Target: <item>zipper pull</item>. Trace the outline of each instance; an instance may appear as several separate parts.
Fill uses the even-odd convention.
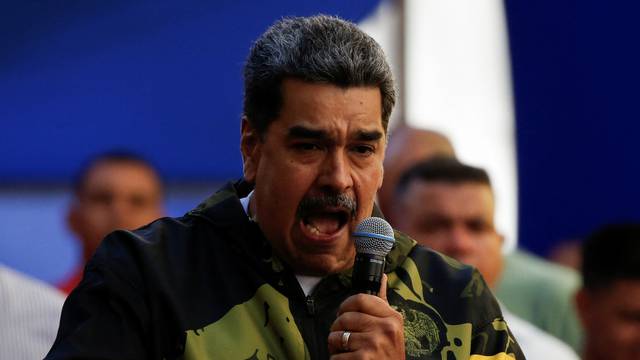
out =
[[[315,313],[315,304],[314,300],[311,296],[307,296],[306,299],[306,303],[307,311],[308,315],[314,315]]]

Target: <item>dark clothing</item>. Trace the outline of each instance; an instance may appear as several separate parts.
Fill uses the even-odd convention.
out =
[[[327,337],[339,306],[351,293],[350,271],[325,277],[307,298],[290,268],[272,254],[272,249],[257,225],[249,220],[239,201],[248,191],[243,183],[224,187],[182,218],[164,218],[134,232],[117,231],[107,237],[85,269],[84,279],[65,302],[58,336],[47,359],[328,359]],[[447,257],[418,246],[404,234],[396,233],[396,244],[387,258],[388,302],[404,315],[407,359],[441,359],[441,351],[449,359],[468,359],[470,354],[496,355],[495,359],[524,358],[502,319],[499,307],[478,272]]]

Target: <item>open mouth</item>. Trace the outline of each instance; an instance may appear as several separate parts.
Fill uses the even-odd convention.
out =
[[[330,237],[338,233],[348,223],[350,216],[349,211],[341,209],[325,209],[323,210],[314,211],[301,217],[301,223],[304,231],[313,237],[322,238]]]

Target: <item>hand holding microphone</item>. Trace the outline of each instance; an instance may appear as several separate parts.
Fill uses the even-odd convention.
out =
[[[403,319],[401,314],[393,309],[387,302],[387,278],[384,272],[385,258],[394,244],[393,229],[384,219],[372,217],[364,220],[358,225],[353,235],[357,252],[354,264],[352,281],[354,290],[358,293],[348,298],[339,306],[337,318],[332,325],[328,340],[331,359],[349,359],[366,358],[387,359],[405,359],[404,346]]]

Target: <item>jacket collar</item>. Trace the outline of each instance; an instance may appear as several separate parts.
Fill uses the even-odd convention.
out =
[[[188,215],[193,215],[203,217],[213,224],[221,226],[230,226],[246,224],[250,222],[240,202],[240,198],[246,196],[251,190],[251,186],[242,180],[235,183],[229,182],[222,187],[192,210],[188,212]]]

